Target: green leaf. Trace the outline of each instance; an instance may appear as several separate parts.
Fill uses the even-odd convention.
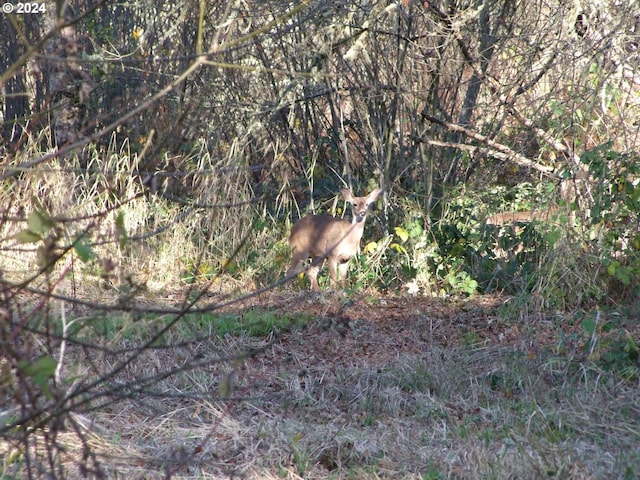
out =
[[[74,244],[74,249],[76,253],[82,262],[87,262],[95,257],[95,256],[90,244],[89,244],[84,236],[80,237]]]
[[[13,236],[18,242],[23,244],[26,243],[35,243],[41,240],[41,236],[29,230],[24,230]]]
[[[128,234],[127,234],[124,222],[124,212],[120,211],[117,215],[115,220],[116,230],[119,237],[119,244],[122,249],[125,246],[128,240]]]
[[[558,242],[562,235],[562,232],[558,229],[552,229],[546,233],[545,238],[546,243],[550,249],[552,247]]]
[[[466,276],[463,280],[460,286],[461,290],[465,293],[469,294],[470,295],[474,295],[477,290],[478,286],[478,282],[472,278],[468,276]]]
[[[640,348],[638,344],[631,334],[627,330],[626,335],[627,340],[624,347],[625,352],[627,353],[630,359],[637,360],[640,355]]]
[[[40,234],[45,233],[51,228],[55,226],[55,222],[49,217],[37,211],[34,211],[29,214],[27,222],[29,231]]]
[[[412,222],[411,222],[408,229],[408,233],[410,238],[415,238],[419,237],[422,233],[423,230],[421,225],[418,221],[414,221]]]
[[[18,367],[21,372],[31,378],[34,383],[39,386],[44,394],[50,399],[52,395],[48,383],[51,378],[53,378],[57,364],[53,358],[49,356],[44,356],[32,362],[28,362],[23,360],[18,363]]]
[[[581,325],[584,331],[589,334],[593,334],[595,332],[596,328],[596,323],[593,319],[589,318],[585,318],[581,323]]]
[[[619,268],[616,272],[616,279],[617,279],[622,282],[625,286],[629,286],[631,283],[631,273],[628,268]]]
[[[616,276],[617,271],[621,265],[622,264],[618,261],[612,261],[607,267],[607,271],[610,276]]]

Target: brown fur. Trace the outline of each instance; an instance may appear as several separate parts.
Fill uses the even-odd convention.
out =
[[[327,215],[309,215],[302,218],[293,226],[290,237],[290,243],[293,253],[292,263],[287,272],[287,277],[299,272],[305,260],[311,258],[313,264],[306,270],[313,290],[318,290],[317,276],[324,258],[327,257],[331,279],[334,285],[339,283],[344,288],[349,261],[358,251],[365,224],[366,216],[369,206],[376,201],[382,191],[379,187],[365,197],[354,197],[349,190],[342,188],[341,193],[344,200],[352,204],[353,218],[352,222]]]

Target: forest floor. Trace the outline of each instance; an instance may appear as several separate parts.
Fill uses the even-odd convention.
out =
[[[159,379],[155,390],[96,409],[87,414],[92,426],[91,445],[108,478],[205,478],[376,479],[505,478],[532,479],[637,478],[640,472],[640,390],[637,377],[625,377],[621,361],[606,364],[604,354],[623,345],[627,335],[640,339],[640,322],[603,314],[528,316],[510,305],[511,299],[484,295],[472,299],[443,301],[418,297],[358,295],[349,300],[340,295],[279,291],[227,307],[227,313],[244,316],[269,313],[271,321],[278,318],[305,319],[300,325],[260,337],[241,334],[207,335],[189,345],[146,351],[116,381],[126,382],[198,357],[200,367]],[[584,318],[594,318],[596,329],[585,330]],[[115,361],[106,355],[91,361],[106,364]],[[75,361],[82,363],[80,350]],[[618,328],[607,329],[615,321]]]
[[[193,382],[213,391],[209,399],[181,401],[159,407],[154,418],[152,405],[156,400],[136,404],[108,415],[110,424],[127,426],[118,432],[119,443],[138,455],[139,474],[146,478],[152,470],[177,478],[635,478],[640,471],[640,391],[637,378],[626,379],[593,359],[620,338],[611,338],[603,326],[612,322],[600,314],[595,332],[586,332],[580,317],[517,315],[508,321],[509,299],[489,296],[461,301],[441,301],[416,297],[355,296],[351,301],[335,294],[281,293],[267,294],[231,308],[241,316],[256,309],[276,316],[308,318],[304,326],[261,338],[227,335],[199,353],[212,360],[206,368],[165,387],[169,391],[186,391]],[[640,338],[639,322],[618,320],[625,324],[613,330]],[[227,362],[220,360],[241,351],[253,351],[241,361]],[[215,401],[220,391],[231,395],[228,401]]]

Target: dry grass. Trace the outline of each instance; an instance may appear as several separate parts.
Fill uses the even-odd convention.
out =
[[[241,249],[236,253],[235,264],[245,262],[249,253],[261,253],[264,261],[272,260],[271,248],[279,235],[276,230],[269,238],[264,238],[264,231],[253,231],[253,222],[262,208],[251,189],[250,172],[236,151],[230,151],[228,157],[214,160],[205,150],[191,152],[192,157],[183,159],[185,172],[159,172],[157,185],[147,177],[145,171],[135,176],[142,160],[128,149],[128,142],[118,146],[113,141],[100,152],[91,146],[81,153],[82,161],[75,157],[52,161],[17,178],[9,178],[0,192],[1,215],[0,232],[2,253],[0,265],[6,280],[18,282],[38,272],[37,249],[42,242],[20,243],[13,236],[29,227],[27,219],[34,210],[54,220],[57,252],[68,246],[82,233],[92,247],[92,262],[72,266],[74,277],[82,280],[72,287],[74,294],[83,293],[95,299],[96,287],[113,291],[139,285],[156,292],[172,291],[187,278],[204,281],[217,275],[246,236],[254,250]],[[5,166],[18,165],[38,156],[37,146],[31,145]],[[52,273],[53,278],[69,267],[69,263],[59,261]],[[126,233],[126,240],[117,226],[119,216]],[[106,283],[104,265],[110,268]],[[54,236],[53,228],[42,236]],[[237,267],[231,273],[240,276]]]
[[[185,369],[118,399],[117,390],[74,417],[86,421],[85,442],[69,427],[58,439],[65,447],[65,466],[68,477],[80,477],[83,446],[88,444],[107,478],[401,478],[412,479],[425,478],[635,478],[640,468],[637,446],[640,439],[640,391],[636,382],[627,382],[571,351],[560,355],[547,342],[554,327],[540,322],[536,332],[486,316],[487,310],[477,303],[473,319],[446,306],[408,299],[359,300],[346,307],[337,298],[278,295],[260,300],[281,315],[303,312],[317,315],[308,327],[261,339],[241,335],[211,336],[171,349],[146,350],[110,383],[142,382],[181,364]],[[97,370],[108,371],[117,359],[108,354],[85,359],[86,351],[73,348],[65,372],[70,377],[89,360]],[[258,353],[232,362],[219,359],[258,348]],[[9,477],[22,456],[16,454],[14,463],[5,461],[2,474]],[[475,332],[474,343],[469,345],[470,332]]]

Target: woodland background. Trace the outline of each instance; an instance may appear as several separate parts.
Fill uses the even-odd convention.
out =
[[[640,156],[640,5],[635,1],[558,0],[322,1],[170,1],[31,3],[0,17],[0,30],[7,41],[0,45],[0,239],[1,333],[0,432],[6,444],[4,472],[66,476],[72,463],[99,477],[107,474],[76,414],[97,411],[177,373],[165,365],[153,374],[132,374],[124,387],[119,376],[160,344],[173,346],[177,338],[191,349],[206,330],[223,328],[212,315],[262,292],[305,290],[307,281],[297,277],[289,287],[282,279],[290,257],[287,240],[292,223],[310,211],[349,215],[336,193],[346,184],[358,195],[383,185],[385,192],[368,221],[361,253],[351,264],[349,297],[410,295],[413,300],[508,295],[512,302],[498,317],[514,319],[569,315],[580,327],[583,353],[596,363],[604,358],[626,382],[638,382],[637,305],[640,268]],[[486,216],[505,211],[543,211],[560,207],[553,221],[503,228],[482,224]],[[254,357],[254,346],[235,344],[215,361],[222,370],[218,396],[228,398],[229,361]],[[73,364],[89,353],[116,358],[72,376],[63,374],[65,348]],[[69,421],[85,456],[65,458],[58,434]],[[588,342],[604,331],[616,334],[603,348]],[[191,372],[202,365],[196,354],[179,371]],[[604,310],[626,322],[599,320]],[[259,314],[259,322],[273,326],[276,317]],[[323,463],[310,453],[309,465]],[[184,321],[191,327],[174,333]]]

